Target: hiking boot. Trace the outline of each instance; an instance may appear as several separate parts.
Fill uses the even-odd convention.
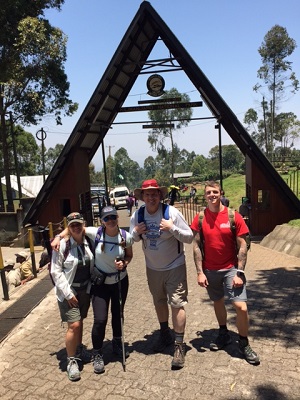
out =
[[[168,328],[164,331],[160,332],[160,335],[157,341],[154,345],[153,347],[153,351],[156,353],[162,352],[165,348],[174,343],[174,338],[173,340],[172,334],[170,328]]]
[[[254,352],[249,344],[245,346],[241,344],[240,340],[239,342],[239,352],[243,355],[247,362],[251,364],[256,365],[260,364],[260,360],[256,352]]]
[[[173,359],[171,365],[171,367],[176,369],[184,367],[186,349],[185,348],[185,343],[179,343],[175,342],[174,354]]]
[[[68,357],[68,361],[67,370],[68,377],[70,381],[75,381],[80,380],[80,373],[78,364],[76,359],[74,358],[76,357]]]
[[[231,338],[228,332],[224,333],[219,333],[215,341],[216,342],[210,343],[210,350],[213,351],[217,351],[223,349],[223,348],[231,343]]]
[[[123,359],[123,355],[122,344],[121,340],[115,339],[113,339],[112,342],[113,353],[118,356],[118,357]],[[125,349],[125,358],[128,358],[129,356],[129,351]]]
[[[82,344],[81,344],[77,346],[77,349],[75,357],[79,359],[84,363],[90,363],[92,360],[92,353],[85,348],[87,347]]]
[[[103,357],[101,353],[95,353],[93,357],[93,363],[94,373],[99,374],[104,372],[105,370]]]

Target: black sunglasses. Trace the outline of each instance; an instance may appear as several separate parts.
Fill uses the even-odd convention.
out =
[[[117,218],[117,216],[115,215],[109,215],[103,218],[104,223],[105,222],[109,221],[110,220],[116,220]]]

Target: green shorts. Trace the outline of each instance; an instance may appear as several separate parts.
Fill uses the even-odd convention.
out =
[[[149,289],[152,295],[154,305],[157,305],[166,303],[170,304],[173,308],[180,308],[184,306],[187,302],[188,289],[187,284],[186,265],[184,264],[180,266],[169,270],[163,271],[156,271],[149,268],[146,268]]]
[[[62,302],[58,301],[59,308],[62,322],[66,322],[70,323],[74,322],[79,321],[87,317],[88,312],[90,305],[90,294],[86,294],[86,288],[82,289],[84,290],[77,290],[77,294],[76,296],[78,300],[79,304],[79,307],[74,307],[70,308],[70,307],[67,300],[66,299]]]

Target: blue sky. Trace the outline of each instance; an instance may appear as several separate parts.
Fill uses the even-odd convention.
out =
[[[179,40],[238,118],[242,121],[245,113],[250,107],[258,109],[261,97],[251,89],[258,82],[257,71],[261,65],[261,61],[258,50],[266,33],[276,24],[285,27],[289,35],[300,47],[300,30],[299,26],[300,4],[299,0],[224,0],[205,1],[193,0],[151,0],[151,4]],[[46,14],[51,24],[60,28],[68,37],[66,71],[70,85],[70,98],[80,104],[76,114],[63,120],[63,126],[56,126],[54,119],[50,117],[45,118],[40,125],[26,129],[35,134],[42,127],[47,131],[46,148],[53,147],[58,143],[65,143],[94,91],[141,3],[139,0],[66,0],[61,12],[51,10]],[[109,145],[112,156],[121,146],[126,148],[130,158],[136,161],[142,166],[145,158],[150,155],[155,157],[156,153],[151,150],[147,140],[148,133],[141,125],[115,125],[105,137],[106,153]],[[218,143],[217,130],[214,129],[215,121],[193,121],[182,131],[175,133],[175,139],[179,147],[207,156],[210,149]],[[175,87],[180,91],[188,94],[193,102],[202,99],[184,72],[162,74],[166,83],[165,90]],[[125,106],[137,105],[138,100],[148,100],[146,84],[148,74],[138,78],[127,99]],[[300,118],[300,92],[281,103],[280,111],[292,111]],[[300,81],[300,48],[298,46],[290,59],[294,71]],[[116,121],[133,120],[147,120],[147,114],[137,113],[119,114]],[[167,49],[159,42],[148,59],[169,57]],[[200,109],[194,109],[194,117],[212,116],[205,106]],[[103,167],[100,148],[93,160],[97,170]],[[227,134],[223,129],[222,134],[222,144],[233,143]]]

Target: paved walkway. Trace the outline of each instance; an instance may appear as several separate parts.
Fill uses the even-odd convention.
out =
[[[134,244],[134,261],[129,265],[130,288],[125,310],[125,336],[131,352],[124,372],[120,361],[113,357],[111,351],[111,329],[108,325],[104,350],[106,369],[104,374],[95,375],[91,364],[84,365],[81,381],[69,382],[65,370],[65,327],[61,326],[56,302],[52,289],[44,299],[9,335],[0,345],[0,388],[1,400],[20,399],[38,400],[42,398],[52,399],[159,400],[195,399],[238,400],[242,399],[281,400],[300,399],[300,293],[300,259],[253,244],[248,258],[247,269],[249,304],[251,323],[250,341],[253,347],[261,356],[261,365],[252,367],[238,355],[236,342],[237,338],[232,307],[228,307],[229,328],[232,332],[233,342],[226,350],[215,353],[209,351],[210,338],[218,333],[212,306],[204,290],[197,286],[191,245],[186,245],[189,289],[189,302],[186,308],[187,314],[186,341],[188,348],[185,368],[175,371],[171,370],[172,351],[153,355],[150,349],[158,333],[158,325],[146,281],[143,255],[140,244]],[[91,309],[84,328],[84,343],[91,349],[90,333],[92,322]],[[47,271],[43,271],[38,279],[47,276]],[[20,290],[30,290],[30,281],[27,287]],[[0,313],[4,306],[3,301],[0,305]]]

